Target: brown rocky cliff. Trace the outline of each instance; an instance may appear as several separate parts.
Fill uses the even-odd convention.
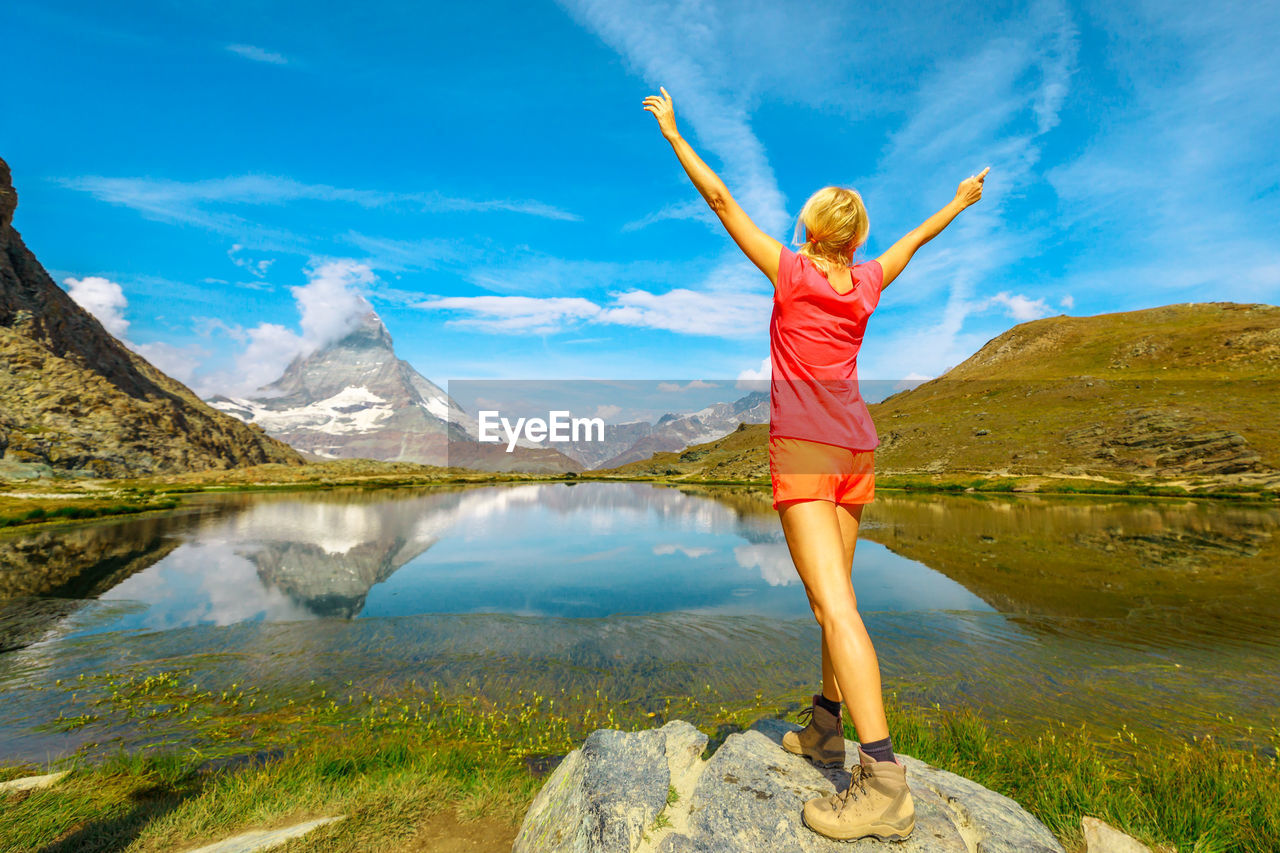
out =
[[[295,450],[254,428],[208,407],[191,391],[124,346],[52,280],[12,226],[17,200],[8,165],[0,158],[0,477],[22,468],[22,473],[42,472],[45,467],[93,476],[124,476],[236,467],[271,462],[302,463]]]

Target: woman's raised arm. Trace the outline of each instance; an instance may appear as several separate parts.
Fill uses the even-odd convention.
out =
[[[768,278],[776,289],[779,260],[782,244],[759,228],[732,197],[724,183],[680,135],[676,127],[671,96],[660,86],[661,96],[653,95],[644,99],[644,108],[656,117],[662,134],[672,146],[680,162],[694,185],[720,220],[734,241],[746,255]]]
[[[958,214],[981,198],[984,180],[991,167],[987,167],[980,173],[966,179],[960,183],[955,198],[943,208],[898,241],[878,258],[883,271],[882,290],[890,284],[902,271],[918,249],[946,228]]]

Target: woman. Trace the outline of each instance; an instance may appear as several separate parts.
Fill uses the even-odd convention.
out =
[[[805,243],[794,253],[757,227],[734,200],[724,184],[677,132],[671,98],[664,88],[644,101],[689,177],[742,251],[769,279],[776,289],[770,331],[772,373],[769,458],[774,500],[791,555],[821,629],[822,693],[814,696],[806,728],[783,738],[784,748],[824,766],[843,766],[845,759],[840,707],[846,705],[861,742],[848,789],[804,803],[803,820],[813,830],[832,839],[852,840],[873,835],[882,840],[904,840],[915,825],[914,806],[901,761],[893,753],[884,710],[877,657],[856,605],[851,568],[863,508],[874,496],[873,456],[879,440],[857,386],[856,359],[867,321],[884,289],[898,276],[919,247],[940,233],[960,212],[980,199],[988,169],[961,182],[954,199],[876,259],[851,266],[853,255],[868,237],[868,218],[859,193],[840,187],[823,187],[805,203],[797,223],[796,243],[804,228]]]

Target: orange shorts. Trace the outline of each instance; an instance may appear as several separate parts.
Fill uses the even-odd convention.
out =
[[[771,437],[769,443],[769,463],[773,492],[773,506],[776,510],[781,502],[799,500],[825,500],[841,504],[866,504],[874,500],[874,450],[861,451],[800,439]]]

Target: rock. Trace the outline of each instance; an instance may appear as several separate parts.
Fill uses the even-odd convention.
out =
[[[673,778],[684,779],[706,745],[707,738],[686,722],[675,720],[659,729],[631,733],[600,729],[588,736],[581,749],[571,752],[550,777],[528,811],[513,848],[513,853],[553,851],[636,851],[647,830],[666,805]]]
[[[16,201],[7,164],[0,159],[0,437],[0,470],[35,473],[50,470],[100,478],[239,467],[267,463],[301,464],[302,458],[292,449],[254,428],[208,407],[185,386],[161,372],[114,337],[50,277],[11,225]]]
[[[1086,816],[1081,822],[1087,853],[1152,853],[1150,848],[1128,835],[1095,818]]]
[[[320,826],[343,819],[343,815],[316,819],[288,827],[271,830],[257,830],[244,833],[188,852],[189,853],[249,853],[282,845],[288,841],[304,836]]]
[[[803,825],[801,811],[804,801],[844,787],[849,779],[848,769],[823,771],[781,749],[781,735],[798,727],[780,720],[761,720],[745,732],[731,734],[707,762],[699,759],[708,739],[684,721],[673,721],[659,729],[630,733],[600,730],[589,736],[581,749],[572,752],[549,778],[525,818],[512,853],[570,851],[577,853],[727,853],[731,851],[845,851],[883,847],[872,838],[851,845],[822,838]],[[893,846],[895,853],[922,851],[965,853],[1062,853],[1063,848],[1042,824],[1013,801],[971,781],[902,755],[916,805],[917,825],[909,839]],[[856,744],[847,741],[848,755],[856,757]]]
[[[20,778],[0,783],[0,792],[15,792],[41,789],[50,787],[66,776],[69,771],[61,771],[56,773]]]

